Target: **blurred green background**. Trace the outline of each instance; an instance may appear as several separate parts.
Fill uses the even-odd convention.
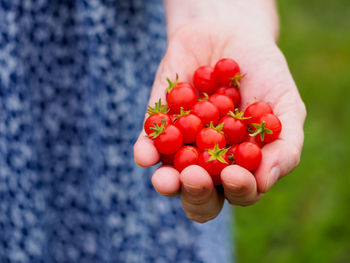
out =
[[[271,191],[258,203],[250,207],[239,207],[235,209],[236,218],[235,225],[236,255],[239,263],[280,262],[320,262],[350,263],[350,0],[331,0],[327,1],[313,0],[281,0],[278,2],[281,21],[281,32],[279,45],[286,57],[308,111],[308,115],[305,125],[305,143],[300,165],[293,173],[279,181]]]

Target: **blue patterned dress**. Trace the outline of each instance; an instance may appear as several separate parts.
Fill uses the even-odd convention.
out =
[[[231,262],[230,221],[228,207],[214,221],[201,225],[186,219],[179,198],[168,198],[158,195],[151,186],[150,179],[152,169],[139,168],[133,162],[132,147],[140,131],[152,82],[159,62],[165,50],[166,42],[163,8],[161,0],[0,0],[0,262],[85,262],[153,262],[157,263],[186,262]]]

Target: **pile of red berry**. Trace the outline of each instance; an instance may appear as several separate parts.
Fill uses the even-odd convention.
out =
[[[193,84],[186,82],[178,82],[178,78],[173,82],[167,79],[170,85],[166,91],[167,104],[162,104],[160,99],[153,107],[149,106],[147,112],[149,116],[146,120],[144,126],[145,132],[153,141],[156,148],[160,154],[160,161],[164,164],[172,165],[180,172],[189,165],[198,165],[204,168],[211,176],[215,185],[221,184],[220,175],[223,168],[234,163],[252,171],[259,167],[262,157],[261,149],[265,144],[273,141],[278,138],[282,128],[280,120],[274,114],[270,105],[261,101],[255,102],[248,106],[244,112],[239,112],[238,108],[241,102],[240,89],[240,79],[244,77],[240,72],[239,64],[232,59],[225,58],[218,61],[214,68],[209,66],[201,66],[193,74]]]

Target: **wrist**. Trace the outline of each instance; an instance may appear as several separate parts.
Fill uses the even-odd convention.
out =
[[[238,29],[252,31],[260,31],[258,32],[277,41],[279,29],[279,25],[277,12],[274,0],[252,0],[248,1],[238,0],[219,0],[221,1],[203,0],[200,1],[196,0],[164,0],[166,12],[167,30],[169,38],[180,27],[194,21],[200,21],[211,22],[221,24],[226,27],[230,27],[234,30]]]

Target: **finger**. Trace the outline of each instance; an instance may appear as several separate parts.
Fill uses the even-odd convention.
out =
[[[262,163],[256,171],[255,175],[258,187],[258,191],[263,193],[268,191],[275,183],[281,177],[289,173],[299,164],[304,138],[303,125],[306,114],[302,104],[299,106],[294,106],[294,111],[288,111],[278,117],[280,118],[282,125],[282,131],[279,139],[273,142],[268,144],[262,149],[263,155]]]
[[[162,166],[154,172],[154,173],[151,180],[154,187],[157,192],[162,195],[167,196],[175,196],[179,194],[181,185],[179,173],[177,170],[172,167],[168,166]]]
[[[259,200],[263,196],[260,194],[258,194],[256,181],[252,173],[240,166],[236,165],[232,165],[223,169],[221,173],[221,178],[224,189],[224,194],[229,203],[233,205],[238,205],[245,206],[253,204]]]
[[[151,139],[146,136],[144,132],[142,132],[134,146],[134,159],[136,163],[140,166],[144,167],[148,167],[158,163],[160,156]]]
[[[180,179],[182,183],[181,194],[181,199],[184,211],[185,211],[188,218],[197,222],[203,223],[215,218],[220,212],[223,206],[224,200],[223,196],[218,194],[218,193],[214,187],[212,180],[210,176],[202,167],[195,165],[186,168],[182,171],[180,175]]]

